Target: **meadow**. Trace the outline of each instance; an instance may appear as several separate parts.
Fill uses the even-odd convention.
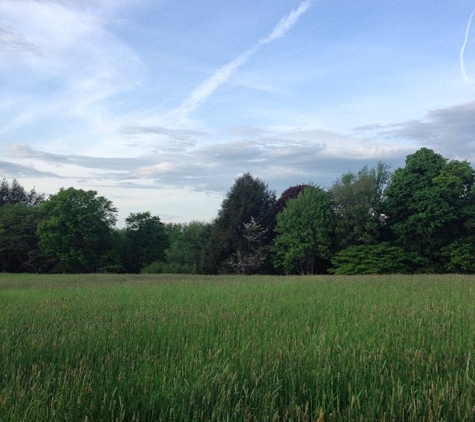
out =
[[[470,276],[317,276],[311,277],[128,275],[18,275],[0,274],[0,421],[398,421],[471,421],[475,419],[475,278]]]

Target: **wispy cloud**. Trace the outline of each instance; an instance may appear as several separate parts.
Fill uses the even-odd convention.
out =
[[[466,83],[471,85],[473,84],[472,80],[468,77],[466,70],[465,63],[465,51],[469,37],[472,20],[475,13],[475,9],[474,9],[471,14],[465,30],[465,36],[464,41],[460,50],[460,64],[462,76],[464,80]]]
[[[29,52],[35,54],[41,54],[40,48],[36,45],[32,43],[27,41],[20,36],[4,29],[0,27],[0,51],[5,50],[25,52]]]
[[[288,15],[281,19],[268,36],[259,40],[257,44],[227,64],[218,69],[212,76],[207,79],[196,88],[190,94],[177,109],[171,111],[170,115],[177,115],[182,118],[208,99],[217,89],[229,80],[239,67],[243,66],[254,53],[256,53],[260,46],[270,43],[284,36],[297,22],[300,17],[307,11],[312,1],[306,0],[301,2],[298,8],[291,11]]]
[[[188,142],[192,145],[194,145],[196,141],[196,138],[205,134],[203,131],[196,130],[176,129],[170,129],[163,127],[159,126],[133,125],[124,125],[118,130],[121,134],[132,137],[142,135],[162,135],[170,138],[174,140]]]
[[[266,44],[284,36],[286,32],[292,28],[297,22],[301,15],[303,15],[311,5],[312,1],[303,1],[297,9],[293,10],[278,23],[273,30],[270,35],[264,38],[259,41],[259,45]]]
[[[0,173],[5,177],[17,178],[32,177],[41,177],[39,178],[47,177],[60,178],[61,176],[55,174],[50,172],[45,172],[34,169],[28,165],[23,165],[11,162],[5,161],[0,161]]]
[[[190,95],[174,112],[181,116],[185,115],[194,109],[199,105],[208,99],[209,96],[228,80],[239,67],[246,63],[248,59],[257,49],[254,47],[227,64],[218,69],[215,73],[196,88],[194,89]]]

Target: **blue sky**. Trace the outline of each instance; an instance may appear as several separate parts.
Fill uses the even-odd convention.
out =
[[[119,210],[119,225],[130,212],[150,211],[166,222],[209,221],[216,216],[223,198],[237,177],[247,172],[262,179],[278,195],[289,186],[311,182],[328,188],[341,174],[383,161],[395,169],[403,164],[407,155],[422,147],[429,147],[451,159],[463,159],[475,163],[475,26],[470,22],[475,1],[461,0],[416,1],[346,0],[243,0],[237,1],[199,0],[0,0],[0,177],[17,178],[25,188],[52,195],[62,187],[92,189],[111,200]]]

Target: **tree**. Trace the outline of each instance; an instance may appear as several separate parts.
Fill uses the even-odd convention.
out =
[[[38,207],[30,207],[23,204],[6,204],[0,207],[0,271],[5,272],[35,272],[37,273],[49,270],[53,261],[51,257],[41,252],[38,245],[38,238],[36,232],[38,223],[41,217]]]
[[[139,213],[131,213],[126,219],[126,223],[124,243],[124,262],[127,272],[138,273],[141,269],[155,261],[165,261],[165,251],[169,246],[169,240],[165,231],[165,227],[158,216],[152,216],[150,212],[141,212]]]
[[[47,270],[50,260],[48,256],[40,252],[36,233],[37,225],[41,215],[37,207],[44,201],[44,195],[38,195],[34,189],[28,193],[15,178],[11,184],[4,178],[0,184],[0,270],[4,272],[39,272],[43,270]]]
[[[253,219],[266,233],[263,244],[269,244],[272,238],[272,230],[275,220],[275,205],[276,197],[274,192],[269,190],[266,184],[261,180],[247,173],[236,179],[233,186],[222,203],[217,219],[213,222],[210,237],[203,251],[201,272],[215,274],[219,272],[230,272],[234,269],[227,264],[234,254],[239,253],[244,254],[249,252],[249,241],[244,237],[245,223],[249,223]]]
[[[210,223],[195,221],[183,224],[181,223],[169,223],[165,225],[165,231],[169,239],[170,244],[168,248],[165,252],[166,257],[164,261],[156,261],[142,269],[141,272],[146,273],[198,273],[203,249],[207,242],[210,235],[211,227]]]
[[[343,175],[338,180],[334,182],[330,190],[336,221],[336,232],[338,249],[344,249],[352,245],[366,245],[378,242],[380,235],[380,231],[384,223],[383,213],[383,192],[390,178],[390,173],[387,165],[381,162],[374,168],[370,169],[366,166],[356,174],[350,172]]]
[[[252,216],[250,223],[244,223],[244,229],[243,236],[247,241],[247,251],[239,250],[229,259],[228,264],[238,274],[248,274],[252,273],[261,267],[267,259],[269,248],[266,242],[266,237],[267,229],[263,229],[259,223],[258,224]]]
[[[37,206],[41,204],[44,200],[44,195],[40,194],[37,194],[33,188],[30,192],[26,192],[25,190],[15,178],[11,184],[4,178],[0,184],[0,206],[8,204],[13,205],[20,204],[28,206]]]
[[[274,256],[274,264],[276,268],[282,268],[286,274],[294,273],[305,274],[324,273],[330,265],[330,261],[333,251],[334,225],[334,216],[331,205],[331,199],[330,194],[319,187],[309,186],[294,199],[288,201],[286,207],[277,215],[276,234],[273,245],[271,249]]]
[[[43,252],[52,254],[58,260],[57,271],[66,272],[93,272],[103,265],[105,258],[113,246],[113,230],[116,220],[116,210],[113,206],[112,202],[101,196],[97,196],[97,191],[77,189],[71,187],[67,189],[61,188],[57,194],[53,195],[40,206],[43,217],[38,225],[37,232],[39,239],[39,244]]]
[[[277,199],[275,208],[276,212],[277,213],[278,213],[284,209],[287,203],[290,199],[295,199],[303,190],[309,186],[309,185],[305,184],[301,184],[299,185],[291,186],[282,192],[281,196]]]
[[[166,253],[166,259],[168,272],[195,273],[199,271],[200,262],[202,257],[202,252],[210,236],[211,230],[211,224],[203,222],[193,221],[186,224],[170,224],[166,226],[167,232],[170,238],[170,246]]]
[[[456,259],[457,251],[466,251],[473,242],[475,223],[475,205],[474,172],[468,162],[450,161],[429,149],[423,148],[406,158],[406,164],[404,168],[397,169],[386,191],[385,212],[388,217],[387,224],[392,234],[395,244],[402,247],[412,256],[415,272],[442,272],[451,270],[450,261]]]

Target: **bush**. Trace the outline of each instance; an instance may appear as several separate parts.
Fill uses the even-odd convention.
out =
[[[195,267],[191,265],[187,264],[175,263],[169,263],[161,261],[156,261],[151,264],[143,268],[141,271],[142,274],[193,274],[197,272]]]
[[[124,267],[120,265],[107,265],[109,266],[105,266],[98,268],[97,272],[100,273],[107,273],[118,274],[122,274],[126,273],[126,271]]]
[[[375,245],[367,245],[351,246],[337,253],[331,260],[334,267],[329,269],[329,273],[338,275],[376,274],[410,273],[411,269],[408,258],[405,252],[402,248],[395,246],[391,246],[388,242]]]

